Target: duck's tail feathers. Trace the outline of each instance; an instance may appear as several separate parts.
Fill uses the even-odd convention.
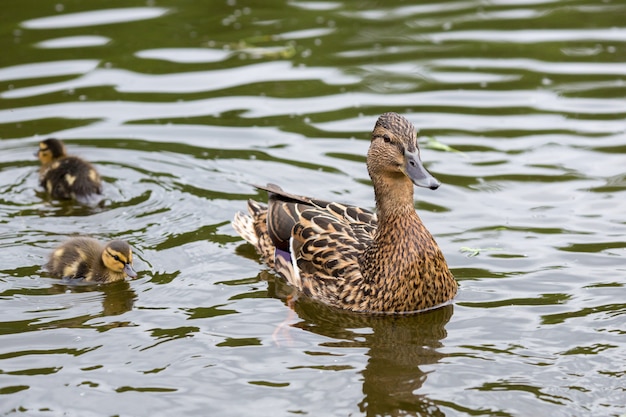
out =
[[[234,217],[232,225],[236,232],[244,239],[248,242],[256,247],[260,246],[259,245],[258,237],[256,234],[254,226],[254,222],[251,216],[241,212],[237,212]]]

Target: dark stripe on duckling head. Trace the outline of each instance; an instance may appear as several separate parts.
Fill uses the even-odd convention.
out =
[[[120,253],[116,251],[111,251],[111,250],[107,248],[106,251],[107,254],[113,259],[117,262],[123,265],[126,263],[124,257],[123,259],[123,254]]]
[[[52,158],[58,158],[66,155],[65,147],[62,141],[54,138],[50,138],[41,142],[39,146],[41,151],[49,150],[52,154]]]

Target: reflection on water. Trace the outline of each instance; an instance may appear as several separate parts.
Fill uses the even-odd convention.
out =
[[[172,410],[189,415],[551,415],[623,415],[624,302],[624,171],[626,96],[624,5],[616,1],[435,2],[431,3],[272,1],[257,4],[228,1],[209,4],[187,1],[138,4],[7,0],[4,4],[0,28],[0,217],[0,412],[4,414],[143,415]],[[373,208],[373,194],[364,163],[369,133],[378,115],[389,110],[404,114],[422,131],[422,160],[443,184],[436,192],[416,190],[416,209],[442,248],[461,287],[455,305],[410,317],[351,316],[300,298],[293,311],[280,300],[289,290],[260,264],[254,250],[234,233],[229,220],[252,199],[267,198],[248,184],[278,182],[287,191]],[[106,286],[74,287],[46,277],[41,268],[51,250],[70,235],[89,235],[101,240],[126,239],[135,248],[138,279]],[[38,161],[32,155],[42,137],[63,138],[71,152],[93,162],[103,176],[105,200],[95,208],[48,200],[37,186]]]
[[[137,296],[130,286],[128,282],[123,281],[117,282],[112,285],[99,285],[94,287],[94,285],[82,285],[78,286],[74,284],[63,284],[63,280],[61,284],[55,284],[48,290],[48,294],[59,294],[71,292],[74,293],[84,293],[98,291],[102,293],[102,316],[111,316],[120,315],[132,309],[134,301]]]
[[[328,342],[323,345],[335,347],[352,347],[357,346],[366,348],[367,363],[361,373],[364,399],[358,405],[360,410],[367,416],[390,415],[444,415],[433,401],[419,392],[429,373],[422,368],[438,363],[445,355],[439,351],[447,334],[445,328],[453,313],[453,305],[448,305],[430,312],[405,316],[375,316],[357,315],[340,311],[312,302],[300,302],[295,310],[302,321],[293,326],[341,341],[335,342]]]
[[[19,325],[22,314],[24,319],[29,316],[34,317],[28,321],[28,331],[35,331],[47,329],[91,327],[85,323],[97,317],[115,316],[120,315],[131,310],[137,296],[127,282],[118,282],[111,285],[75,285],[63,284],[62,281],[50,279],[42,282],[40,286],[33,288],[15,290],[7,289],[2,293],[2,297],[7,297],[4,306],[11,312],[16,308],[15,304],[19,304],[19,300],[10,298],[18,295],[27,297],[31,306],[18,315],[7,314],[3,323],[5,326],[3,334],[24,332],[25,328]],[[74,307],[80,304],[85,304],[90,306],[84,310],[83,315],[73,316],[81,309]],[[52,285],[46,286],[47,281],[52,281]],[[13,317],[14,321],[9,321],[9,317]]]

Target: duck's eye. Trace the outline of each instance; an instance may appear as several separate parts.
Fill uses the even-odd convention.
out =
[[[112,255],[113,259],[117,261],[120,261],[120,259],[118,255]]]
[[[390,143],[391,141],[391,139],[389,135],[385,134],[384,136],[383,134],[383,139],[385,143]]]

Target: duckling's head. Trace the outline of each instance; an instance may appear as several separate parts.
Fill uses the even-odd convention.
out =
[[[416,130],[412,123],[397,113],[390,112],[382,114],[378,119],[373,130],[367,161],[368,171],[372,179],[379,178],[400,178],[406,176],[417,186],[433,189],[437,189],[440,184],[424,167],[420,158],[420,152],[417,142]]]
[[[46,164],[52,162],[52,161],[61,157],[66,156],[66,151],[63,142],[57,139],[53,138],[49,138],[39,143],[39,149],[37,155],[42,164]]]
[[[106,245],[102,254],[102,260],[106,268],[117,273],[124,273],[131,278],[138,276],[132,265],[132,250],[129,244],[124,241],[119,240],[115,240],[110,242]]]

